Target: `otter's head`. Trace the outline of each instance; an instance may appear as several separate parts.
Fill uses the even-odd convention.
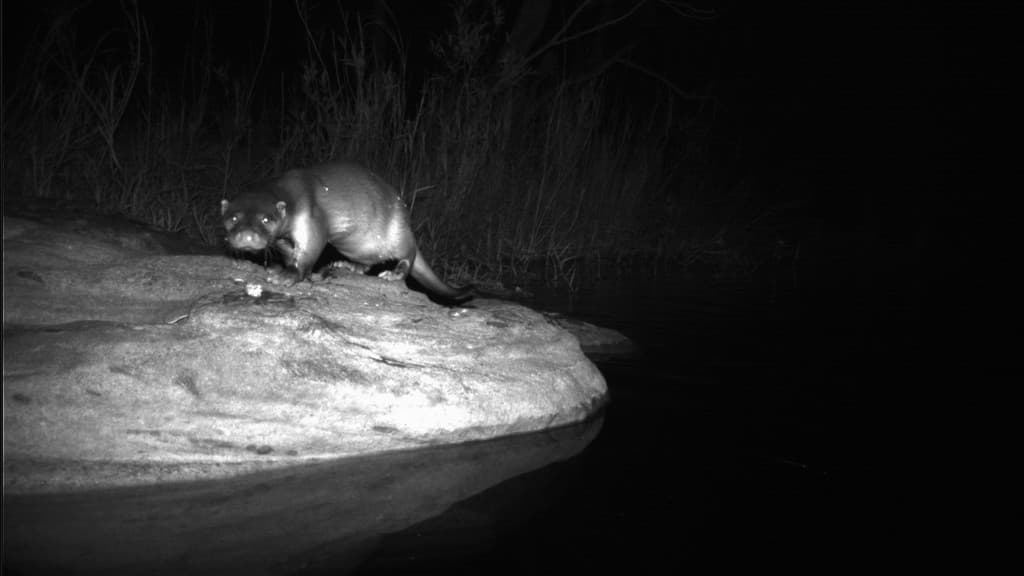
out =
[[[265,250],[272,246],[275,240],[284,235],[287,216],[286,202],[280,201],[276,202],[258,196],[250,195],[241,197],[233,201],[222,200],[221,209],[224,225],[227,232],[226,242],[234,250],[250,252],[256,252]]]

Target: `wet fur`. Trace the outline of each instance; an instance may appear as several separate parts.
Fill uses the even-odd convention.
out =
[[[424,259],[415,241],[409,221],[408,210],[393,188],[368,169],[353,163],[332,163],[306,169],[292,170],[277,179],[260,185],[231,201],[223,200],[221,208],[229,246],[237,251],[254,252],[271,249],[282,255],[285,265],[296,269],[299,281],[309,278],[314,265],[329,242],[348,260],[365,268],[388,262],[398,262],[393,269],[381,273],[382,278],[399,281],[409,274],[428,291],[444,300],[461,301],[471,297],[471,288],[455,289],[440,280]]]

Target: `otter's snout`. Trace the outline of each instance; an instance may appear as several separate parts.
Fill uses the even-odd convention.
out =
[[[245,229],[233,232],[228,237],[228,241],[232,248],[239,250],[262,250],[268,247],[267,239],[262,235],[250,229]]]

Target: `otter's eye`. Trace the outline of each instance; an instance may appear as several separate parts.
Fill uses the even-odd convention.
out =
[[[269,225],[271,221],[270,217],[264,216],[261,219],[261,223],[265,225]]]

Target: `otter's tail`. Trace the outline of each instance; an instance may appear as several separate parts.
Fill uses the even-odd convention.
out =
[[[421,252],[418,249],[409,275],[426,289],[430,296],[442,303],[449,304],[457,304],[467,301],[475,295],[475,288],[471,285],[455,288],[442,281],[434,272],[426,261]]]

